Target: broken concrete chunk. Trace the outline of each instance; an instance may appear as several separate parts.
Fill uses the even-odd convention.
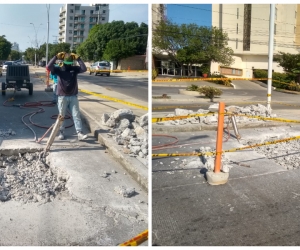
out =
[[[118,121],[125,118],[129,120],[131,122],[133,122],[135,119],[135,115],[134,115],[132,110],[128,109],[119,109],[112,113],[111,118],[113,118],[117,121]]]
[[[101,119],[101,123],[104,125],[106,125],[106,123],[110,117],[111,116],[107,113],[103,113],[105,114],[102,114]]]
[[[114,191],[126,198],[129,198],[135,195],[136,195],[136,193],[135,188],[126,188],[122,186],[119,186],[117,187],[113,190],[116,190]]]
[[[140,117],[138,121],[140,126],[143,127],[146,125],[148,125],[148,113],[144,114],[144,115]]]

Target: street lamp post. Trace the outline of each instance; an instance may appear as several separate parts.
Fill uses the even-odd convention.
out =
[[[46,52],[46,66],[48,63],[48,51],[49,35],[49,16],[50,4],[47,5],[46,3],[47,13],[48,20],[47,25],[47,37]]]
[[[37,35],[37,31],[39,30],[36,30],[35,25],[33,23],[29,23],[33,25],[35,33],[35,68],[36,66],[36,51],[38,46]],[[40,25],[42,25],[41,23]]]

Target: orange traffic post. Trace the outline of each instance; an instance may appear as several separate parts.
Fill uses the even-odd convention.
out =
[[[49,79],[50,71],[46,70],[46,83],[47,89],[49,86]]]
[[[221,168],[222,147],[223,138],[224,120],[225,104],[222,102],[219,103],[218,120],[217,136],[216,145],[216,153],[215,162],[214,173],[219,173]]]
[[[227,183],[227,182],[229,178],[229,173],[227,172],[222,172],[221,169],[222,146],[223,138],[224,118],[225,112],[225,104],[222,102],[219,103],[218,120],[217,138],[216,147],[216,153],[214,171],[210,171],[206,172],[206,174],[207,182],[211,185],[219,185]]]

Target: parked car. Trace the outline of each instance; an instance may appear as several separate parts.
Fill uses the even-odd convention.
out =
[[[97,73],[98,74],[102,75],[105,74],[108,76],[110,76],[110,63],[106,61],[101,61],[93,63],[90,67],[89,73],[90,75],[94,73],[96,77]]]
[[[2,68],[2,72],[6,72],[8,64],[9,65],[13,65],[13,61],[7,61],[3,64]]]
[[[46,61],[39,61],[38,66],[43,67],[47,66],[46,65]]]

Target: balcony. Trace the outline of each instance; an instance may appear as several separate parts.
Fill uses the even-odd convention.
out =
[[[61,27],[65,26],[65,23],[61,23],[60,22],[59,27]]]

